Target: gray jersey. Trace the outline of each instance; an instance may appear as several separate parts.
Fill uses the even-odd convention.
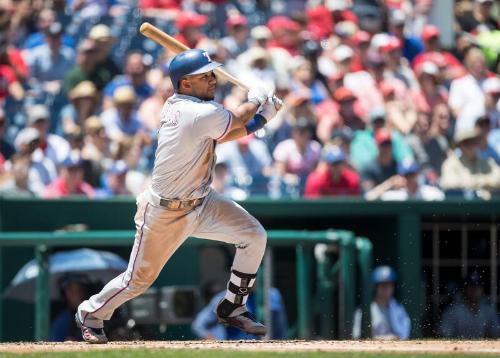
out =
[[[175,94],[166,101],[161,114],[160,128],[158,134],[158,147],[156,153],[151,186],[153,192],[167,199],[178,199],[185,200],[203,197],[208,194],[212,176],[212,171],[215,164],[215,147],[216,141],[224,136],[230,127],[231,119],[231,113],[218,103],[211,101],[204,101],[195,97],[185,95]]]

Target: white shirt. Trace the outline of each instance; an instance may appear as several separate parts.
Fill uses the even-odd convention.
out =
[[[485,97],[481,86],[481,82],[476,80],[473,76],[469,74],[451,82],[448,104],[458,115],[456,125],[456,129],[461,128],[473,129],[477,118],[485,114]]]
[[[166,101],[161,113],[160,126],[158,133],[158,147],[156,151],[155,164],[153,169],[151,187],[152,191],[164,198],[185,200],[198,198],[206,196],[209,192],[212,179],[212,172],[216,161],[215,150],[216,141],[226,134],[230,126],[232,115],[222,105],[213,101],[204,101],[195,97],[179,94],[175,94]]]
[[[421,200],[428,201],[436,201],[444,200],[445,196],[443,192],[438,188],[432,186],[426,185],[420,185],[417,190],[415,194],[409,193],[407,189],[391,190],[386,192],[381,195],[381,200],[388,201],[403,201],[411,199]]]

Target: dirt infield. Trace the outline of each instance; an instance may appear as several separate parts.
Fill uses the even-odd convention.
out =
[[[381,341],[234,341],[230,342],[210,341],[141,341],[137,342],[112,342],[106,345],[90,345],[76,342],[54,343],[43,342],[39,343],[26,342],[16,343],[0,343],[0,352],[22,353],[29,352],[81,351],[102,350],[133,349],[213,349],[270,352],[379,352],[432,353],[482,353],[500,355],[500,341],[401,341],[397,342]]]

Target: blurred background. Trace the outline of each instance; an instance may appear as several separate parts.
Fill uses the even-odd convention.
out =
[[[239,202],[270,230],[269,250],[252,307],[273,328],[269,338],[339,338],[376,337],[396,340],[419,337],[499,338],[500,94],[500,1],[486,0],[93,0],[1,0],[0,5],[0,290],[0,341],[81,339],[71,320],[76,305],[126,266],[133,232],[134,198],[149,185],[161,108],[173,91],[169,76],[169,62],[174,55],[137,32],[141,23],[147,20],[192,48],[202,48],[244,82],[273,88],[286,106],[264,129],[239,140],[218,145],[212,188]],[[110,323],[115,339],[246,339],[218,325],[209,309],[227,281],[233,248],[195,242],[179,249],[149,293],[129,303]],[[245,93],[220,79],[215,99],[232,110],[246,99]],[[81,262],[73,250],[84,247],[98,250]]]

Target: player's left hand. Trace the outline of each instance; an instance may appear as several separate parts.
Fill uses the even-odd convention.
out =
[[[261,108],[262,109],[258,112],[265,117],[267,121],[271,120],[276,114],[279,109],[280,107],[281,109],[282,102],[275,96],[273,92],[269,92],[268,97],[265,103],[263,103]]]

